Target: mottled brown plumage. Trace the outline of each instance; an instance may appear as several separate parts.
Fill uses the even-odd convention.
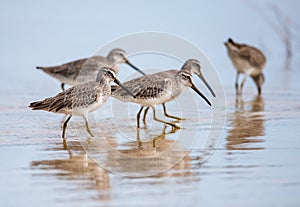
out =
[[[240,93],[242,93],[242,91],[244,84],[246,80],[249,76],[252,78],[256,85],[258,90],[258,94],[261,94],[261,89],[262,85],[264,82],[264,76],[262,72],[266,63],[266,58],[262,52],[258,49],[254,47],[250,46],[246,44],[241,44],[234,42],[230,37],[226,43],[225,41],[225,45],[227,49],[230,58],[237,71],[236,81],[235,85],[236,89],[236,92],[239,93],[239,91],[238,78],[241,73],[245,75],[245,76],[240,86]]]
[[[188,59],[185,63],[180,70],[170,70],[152,74],[133,79],[124,83],[125,87],[132,91],[135,97],[128,96],[123,89],[117,86],[112,86],[112,96],[122,101],[129,102],[134,102],[140,104],[141,108],[137,115],[137,123],[138,129],[140,125],[139,122],[140,114],[145,106],[146,108],[143,119],[145,124],[145,117],[149,107],[153,109],[154,120],[165,123],[174,127],[178,128],[178,126],[172,123],[163,121],[155,117],[155,106],[159,104],[163,104],[165,116],[172,118],[183,119],[178,117],[172,116],[167,114],[165,104],[167,102],[173,100],[181,94],[185,89],[189,87],[196,91],[209,105],[211,105],[205,96],[197,89],[193,83],[192,78],[192,74],[197,74],[203,81],[213,95],[214,97],[215,94],[209,85],[204,78],[201,72],[201,67],[199,61],[194,59]]]
[[[41,101],[33,102],[28,106],[34,110],[43,110],[56,113],[60,113],[69,115],[63,126],[63,130],[62,137],[65,138],[65,132],[68,122],[73,115],[77,116],[81,116],[85,119],[86,128],[90,135],[93,136],[88,125],[88,113],[94,111],[104,104],[110,96],[111,92],[110,82],[113,81],[122,87],[123,87],[121,83],[117,80],[116,74],[113,69],[103,67],[98,71],[97,80],[74,86],[60,93],[53,97],[47,98]],[[128,93],[132,93],[125,88],[124,88]]]
[[[113,69],[116,74],[118,73],[119,69],[119,64],[126,63],[139,72],[144,75],[146,75],[143,72],[129,62],[129,61],[126,57],[125,51],[120,49],[114,49],[109,53],[107,57],[98,56],[94,56],[90,58],[86,58],[77,60],[63,64],[58,66],[48,67],[36,67],[42,70],[49,75],[57,79],[62,83],[61,86],[64,91],[64,84],[72,85],[71,86],[91,81],[95,81],[98,72],[101,67],[107,67]]]
[[[31,103],[30,106],[33,110],[45,110],[50,112],[66,114],[73,114],[77,108],[82,108],[87,107],[96,102],[101,98],[101,96],[105,97],[109,97],[110,93],[110,86],[103,82],[88,82],[88,83],[77,85],[68,89],[65,91],[60,93],[53,97],[47,98],[45,100]]]

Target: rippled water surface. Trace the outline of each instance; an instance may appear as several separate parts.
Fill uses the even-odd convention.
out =
[[[136,131],[134,127],[128,127],[125,120],[124,125],[119,127],[133,140],[123,139],[113,127],[109,118],[104,118],[98,124],[103,127],[102,136],[91,139],[85,137],[78,139],[76,128],[84,125],[79,120],[72,123],[69,128],[67,141],[63,143],[60,137],[61,129],[60,122],[63,117],[42,112],[32,112],[26,108],[27,103],[35,97],[25,97],[13,95],[8,95],[1,103],[1,148],[0,152],[2,161],[0,174],[1,180],[1,193],[2,201],[8,206],[13,205],[20,206],[24,204],[50,206],[123,206],[141,205],[146,206],[161,205],[176,206],[201,204],[206,205],[260,205],[299,205],[300,178],[299,174],[300,138],[300,99],[298,91],[265,91],[264,96],[260,97],[249,94],[238,100],[229,88],[227,90],[227,120],[220,141],[213,154],[206,162],[202,163],[199,150],[201,144],[194,146],[190,152],[176,145],[176,136],[184,131],[193,130],[191,118],[185,129],[174,131],[159,124],[153,128]],[[168,171],[148,177],[140,177],[134,178],[121,176],[126,175],[136,176],[160,166],[167,169],[172,160],[180,161]],[[161,159],[156,160],[150,159],[171,146],[174,153],[165,154]],[[119,154],[102,146],[104,142],[118,150]],[[91,158],[101,162],[107,169],[115,171],[113,174],[100,166]],[[196,128],[205,133],[205,123],[210,121],[203,118],[202,128]],[[138,164],[134,160],[137,156],[142,158]],[[88,156],[85,149],[92,152],[92,157]],[[11,197],[12,192],[17,198]]]
[[[299,1],[257,1],[257,10],[253,1],[144,1],[87,1],[27,1],[0,1],[0,8],[0,58],[0,207],[39,206],[51,207],[98,206],[212,206],[300,206],[300,125],[299,14]],[[148,116],[148,128],[137,131],[135,117],[139,107],[134,104],[128,105],[111,99],[90,117],[91,130],[97,135],[93,138],[88,137],[81,118],[72,118],[67,129],[67,138],[65,142],[61,139],[61,122],[64,116],[42,111],[32,111],[27,107],[30,102],[57,94],[60,90],[59,82],[34,68],[38,66],[51,66],[93,55],[97,50],[113,40],[125,35],[148,30],[167,32],[181,37],[202,50],[215,66],[225,90],[226,122],[222,118],[222,113],[213,117],[212,111],[220,109],[213,104],[213,108],[208,107],[193,91],[188,90],[175,102],[167,103],[168,112],[187,119],[177,124],[183,127],[178,131],[151,121],[151,111]],[[251,79],[246,82],[243,97],[236,98],[234,88],[235,71],[226,53],[224,42],[230,37],[241,43],[248,43],[260,48],[268,58],[264,73],[266,78],[262,97],[256,96],[256,89]],[[285,47],[272,25],[281,29],[277,16],[268,7],[268,2],[273,2],[289,17],[286,26],[296,25],[291,32],[296,41],[292,41],[293,55],[288,69],[284,67]],[[139,68],[160,70],[181,68],[182,63],[177,59],[162,55],[151,56],[147,53],[128,56],[129,60]],[[118,75],[121,81],[134,71],[123,64]],[[210,69],[203,64],[202,72],[217,93],[221,94],[209,77]],[[194,83],[210,100],[214,100],[196,76]],[[163,118],[162,109],[157,106],[158,116]],[[163,47],[171,47],[168,42],[158,43]],[[225,125],[211,125],[214,119]],[[141,46],[133,41],[132,45],[137,48]],[[181,53],[189,52],[182,48]],[[127,48],[121,48],[130,53]]]

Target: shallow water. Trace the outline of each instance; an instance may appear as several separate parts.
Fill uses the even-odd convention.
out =
[[[231,88],[227,88],[227,119],[224,131],[212,156],[204,164],[201,160],[199,148],[197,144],[189,151],[179,146],[174,146],[178,134],[193,128],[192,119],[186,121],[185,129],[173,131],[168,127],[164,129],[163,125],[157,124],[140,131],[140,142],[136,139],[139,135],[133,126],[128,128],[128,122],[124,121],[118,130],[123,130],[126,135],[133,139],[127,140],[115,133],[111,123],[112,121],[102,108],[99,112],[102,116],[98,125],[103,127],[102,136],[91,140],[85,135],[79,141],[76,129],[84,126],[79,120],[71,123],[66,144],[60,138],[61,129],[60,124],[62,116],[49,114],[45,112],[33,112],[26,108],[27,103],[36,97],[23,97],[10,95],[1,101],[1,125],[0,155],[2,162],[0,174],[1,182],[0,188],[2,201],[7,206],[19,206],[23,205],[40,206],[129,206],[137,205],[146,206],[193,206],[197,204],[215,206],[223,205],[248,206],[256,205],[267,206],[298,206],[300,202],[298,196],[300,188],[300,162],[298,158],[300,154],[300,104],[298,91],[264,91],[263,98],[251,94],[251,89],[244,94],[244,98],[237,100]],[[149,177],[125,177],[121,175],[139,176],[159,166],[166,169],[172,164],[175,159],[180,161],[169,170]],[[151,156],[155,156],[171,146],[171,152],[156,160],[151,160]],[[200,128],[205,135],[206,123],[210,123],[209,119],[203,118]],[[122,155],[113,150],[101,147],[104,141],[119,151]],[[92,158],[101,161],[102,166],[115,172],[110,172],[100,167]],[[137,164],[132,158],[142,157]],[[89,150],[92,157],[88,156],[85,149]],[[8,105],[20,97],[20,101]],[[183,159],[178,159],[187,153]],[[172,104],[169,110],[172,112]],[[133,116],[131,122],[135,121]]]
[[[289,69],[284,68],[284,47],[280,38],[269,24],[247,1],[194,1],[188,3],[184,1],[158,1],[131,2],[119,1],[117,6],[115,1],[63,2],[30,1],[2,1],[0,8],[1,41],[0,84],[0,206],[138,206],[300,206],[300,82],[298,29],[294,30],[296,40],[293,44],[295,52]],[[135,104],[126,108],[124,103],[110,101],[98,110],[91,118],[91,127],[97,136],[90,140],[79,117],[71,120],[67,132],[67,139],[65,143],[61,139],[61,123],[63,116],[40,111],[32,111],[27,107],[30,102],[57,94],[60,90],[59,83],[40,71],[34,70],[37,65],[50,66],[89,56],[113,40],[125,35],[148,30],[161,31],[180,36],[205,52],[215,66],[225,89],[227,119],[224,126],[211,127],[212,119],[211,109],[195,96],[196,103],[186,101],[191,94],[187,92],[180,97],[181,103],[187,106],[180,115],[176,101],[167,104],[169,113],[188,118],[178,125],[185,127],[177,132],[151,121],[148,115],[148,129],[135,130],[135,114],[139,108]],[[249,79],[246,83],[243,98],[237,100],[234,91],[235,71],[227,55],[223,44],[229,37],[258,47],[263,50],[268,60],[264,71],[266,78],[262,98],[257,97],[253,83]],[[132,63],[142,69],[173,69],[181,67],[182,63],[177,59],[164,56],[139,54],[129,58]],[[275,1],[274,3],[297,24],[299,17],[299,1]],[[123,64],[119,74],[121,82],[133,71]],[[261,1],[261,10],[272,19],[273,15],[265,6],[267,2]],[[210,131],[219,133],[222,128],[221,136],[208,138]],[[213,150],[203,150],[203,146],[212,144]],[[209,68],[203,67],[204,76],[209,75]],[[195,85],[202,86],[199,80],[194,77]],[[176,141],[178,137],[185,138],[182,143]],[[111,116],[111,103],[116,104]],[[132,46],[140,47],[134,40]],[[163,117],[159,106],[159,116]]]

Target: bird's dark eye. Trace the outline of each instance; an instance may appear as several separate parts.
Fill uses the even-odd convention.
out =
[[[110,70],[109,69],[105,69],[104,71],[106,75],[114,79],[115,77],[114,73]]]
[[[187,74],[183,73],[181,74],[183,79],[186,80],[191,80],[191,76]]]
[[[109,76],[113,79],[115,79],[115,76],[112,71],[109,70],[107,71]]]

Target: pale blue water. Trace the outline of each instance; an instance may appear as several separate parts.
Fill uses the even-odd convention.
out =
[[[1,44],[0,79],[0,190],[1,206],[196,206],[299,206],[300,176],[300,115],[299,52],[294,54],[290,70],[284,70],[283,47],[277,36],[259,16],[242,1],[200,3],[186,2],[163,2],[159,1],[143,2],[103,2],[93,1],[84,3],[25,1],[27,2],[0,1]],[[150,30],[166,32],[181,36],[193,43],[204,51],[215,65],[224,85],[226,97],[227,119],[220,141],[214,153],[204,165],[199,164],[196,150],[192,151],[177,167],[159,176],[139,178],[129,178],[103,170],[84,156],[71,124],[67,145],[71,151],[65,150],[60,137],[61,129],[60,124],[61,116],[44,112],[33,112],[27,108],[28,103],[56,94],[60,90],[58,82],[39,71],[34,70],[36,65],[53,65],[91,55],[106,43],[126,34]],[[263,49],[269,60],[265,69],[266,83],[263,89],[263,100],[256,100],[256,91],[251,81],[247,81],[242,105],[235,106],[234,81],[235,72],[227,56],[223,43],[230,36],[240,41],[251,43]],[[295,20],[299,19],[297,2],[274,1]],[[120,149],[136,150],[135,143],[120,141],[120,137],[113,136],[108,139]],[[142,68],[151,66],[152,63],[138,56],[131,59],[134,64]],[[100,120],[109,120],[109,114],[105,113],[105,107],[99,110]],[[119,160],[121,170],[131,170],[130,166]],[[167,67],[165,63],[156,62],[155,67]],[[176,134],[166,135],[166,140],[172,140]],[[165,146],[166,141],[160,140],[157,145]],[[203,118],[204,128],[208,120]],[[204,114],[209,110],[203,106]],[[170,68],[181,67],[174,64]],[[171,105],[170,112],[175,109]],[[126,73],[121,71],[121,77]]]

